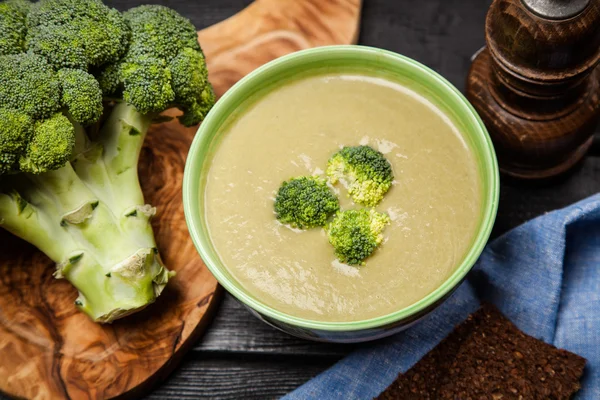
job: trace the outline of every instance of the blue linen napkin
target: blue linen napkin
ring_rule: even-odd
[[[600,400],[600,193],[566,208],[543,215],[516,228],[490,243],[465,281],[450,298],[431,314],[413,327],[392,337],[365,345],[326,371],[283,398],[287,400],[306,399],[370,399],[378,395],[393,382],[398,374],[406,371],[434,347],[485,300],[493,303],[517,326],[527,334],[585,357],[587,361],[581,389],[575,398],[586,400]]]

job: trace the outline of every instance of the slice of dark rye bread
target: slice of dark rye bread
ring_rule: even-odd
[[[523,333],[493,306],[486,304],[456,327],[454,331],[408,371],[397,378],[377,399],[400,399],[404,400],[419,399],[501,400],[518,399],[568,399],[581,388],[579,381],[583,373],[586,359],[565,350],[561,350]]]

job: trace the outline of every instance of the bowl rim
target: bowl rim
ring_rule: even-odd
[[[230,88],[214,106],[200,126],[194,138],[187,156],[183,181],[183,200],[185,219],[193,242],[204,263],[222,286],[243,304],[257,312],[283,323],[298,327],[326,331],[353,331],[379,328],[400,322],[434,307],[459,285],[477,261],[489,238],[497,213],[499,194],[499,176],[497,159],[491,139],[483,122],[473,107],[459,90],[447,80],[428,67],[408,57],[386,50],[361,45],[333,45],[313,48],[292,53],[273,60],[251,72]],[[356,57],[383,57],[408,67],[418,69],[432,79],[447,96],[454,97],[454,102],[462,106],[468,115],[473,118],[472,125],[478,128],[476,134],[481,142],[482,152],[474,151],[482,160],[487,170],[481,181],[489,181],[489,190],[484,193],[485,207],[477,234],[468,252],[452,274],[440,286],[418,301],[397,311],[377,317],[363,320],[344,322],[328,322],[301,318],[276,310],[253,297],[236,282],[229,279],[222,271],[226,268],[218,256],[213,257],[208,249],[213,247],[210,237],[201,234],[201,222],[203,211],[194,212],[193,208],[198,206],[201,173],[211,140],[230,113],[229,104],[254,80],[280,68],[318,57],[330,58],[338,54],[347,55],[354,52]]]

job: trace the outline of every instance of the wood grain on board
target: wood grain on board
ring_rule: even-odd
[[[153,224],[159,249],[166,265],[177,273],[155,304],[141,312],[109,325],[95,324],[74,308],[76,291],[67,281],[53,279],[54,264],[30,245],[0,229],[0,391],[15,397],[37,399],[100,399],[118,397],[136,398],[162,379],[174,368],[184,352],[194,344],[206,327],[215,308],[215,298],[219,291],[216,282],[196,252],[185,225],[181,196],[182,175],[187,153],[196,129],[183,127],[174,121],[154,126],[149,133],[140,160],[140,178],[147,202],[157,207],[158,212]],[[355,43],[357,39],[361,0],[259,0],[232,18],[198,33],[207,58],[210,78],[219,96],[242,76],[274,58],[300,49],[322,45]]]
[[[241,78],[259,66],[280,56],[296,51],[312,47],[334,44],[345,44],[356,43],[358,36],[362,0],[257,0],[248,7],[231,18],[199,32],[199,39],[206,54],[210,77],[216,92],[220,96]]]

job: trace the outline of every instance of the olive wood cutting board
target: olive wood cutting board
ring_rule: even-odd
[[[54,264],[33,247],[0,229],[0,391],[13,397],[39,399],[102,399],[118,397],[137,398],[171,372],[186,350],[190,348],[206,328],[215,310],[219,287],[197,253],[188,233],[184,218],[181,195],[183,170],[188,150],[197,128],[185,128],[174,121],[154,126],[149,133],[140,160],[140,178],[147,202],[156,206],[158,211],[153,224],[160,252],[166,265],[177,273],[155,304],[138,313],[108,325],[97,325],[75,309],[76,290],[66,281],[53,279]],[[244,10],[229,19],[199,32],[199,38],[207,58],[210,78],[219,96],[251,70],[279,56],[302,49],[322,45],[355,43],[358,35],[361,0],[257,0]]]

